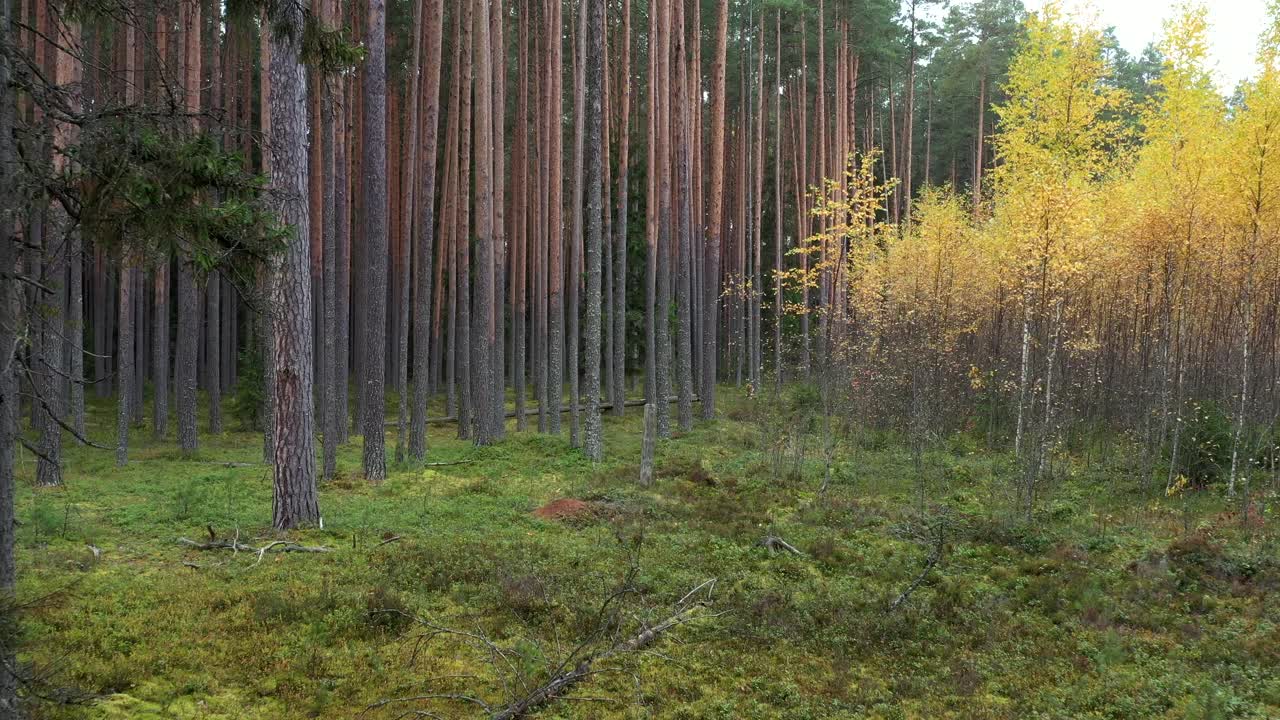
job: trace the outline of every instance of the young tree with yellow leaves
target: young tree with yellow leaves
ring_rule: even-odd
[[[1280,5],[1271,4],[1271,24],[1261,40],[1258,62],[1261,72],[1255,81],[1244,84],[1241,103],[1227,139],[1226,168],[1227,203],[1225,207],[1226,227],[1224,250],[1232,260],[1234,284],[1238,291],[1239,340],[1241,349],[1239,384],[1228,487],[1228,494],[1234,494],[1241,463],[1241,439],[1250,404],[1250,378],[1255,360],[1251,352],[1254,342],[1258,279],[1276,265],[1277,241],[1280,228],[1280,135]]]
[[[1123,126],[1116,111],[1126,102],[1123,93],[1105,82],[1108,70],[1099,29],[1070,20],[1056,2],[1028,19],[1026,41],[1010,67],[1006,103],[996,108],[999,122],[995,143],[998,164],[993,175],[997,196],[993,221],[1003,273],[1021,304],[1021,347],[1014,451],[1026,468],[1020,495],[1028,515],[1032,509],[1037,481],[1045,472],[1054,431],[1054,380],[1062,336],[1065,305],[1091,271],[1088,261],[1098,248],[1101,195],[1109,172],[1115,167]],[[1024,440],[1035,407],[1041,407],[1040,439],[1034,452],[1028,453]]]

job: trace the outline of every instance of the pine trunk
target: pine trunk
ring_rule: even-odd
[[[711,201],[705,246],[704,305],[701,404],[703,418],[709,420],[715,417],[718,348],[717,343],[717,330],[719,315],[719,299],[720,253],[722,229],[725,168],[725,106],[728,0],[718,0],[714,56],[713,60],[711,100],[712,104],[711,163]]]
[[[690,129],[691,114],[687,83],[686,40],[683,3],[676,3],[673,61],[676,70],[673,84],[672,123],[673,150],[676,160],[676,185],[678,210],[673,247],[675,254],[677,319],[675,348],[678,424],[681,431],[688,432],[692,427],[693,376],[692,371],[692,284],[691,270],[692,200],[690,156],[693,147]]]
[[[345,392],[345,387],[340,387],[338,375],[337,278],[338,265],[337,216],[337,168],[336,87],[341,80],[337,76],[320,73],[321,83],[313,91],[321,96],[321,115],[320,144],[322,175],[321,219],[322,252],[321,290],[322,326],[321,336],[322,356],[319,364],[322,370],[321,384],[323,401],[320,420],[322,439],[322,479],[331,480],[336,474],[336,452],[344,419],[339,414],[338,395]],[[331,0],[320,0],[320,23],[328,30],[335,26],[335,3]]]
[[[618,131],[619,137],[617,169],[616,213],[612,228],[614,235],[613,241],[612,330],[614,336],[611,387],[614,415],[623,416],[625,405],[626,362],[626,325],[627,235],[630,129],[631,77],[631,0],[622,0],[621,65],[618,73],[620,106]]]
[[[461,33],[459,37],[461,64],[458,73],[461,87],[459,116],[458,181],[455,187],[456,199],[456,228],[454,232],[456,278],[457,316],[455,375],[458,403],[458,438],[469,439],[474,435],[474,402],[471,354],[471,278],[470,255],[471,236],[470,223],[470,191],[472,184],[473,77],[472,56],[474,40],[472,30],[474,9],[470,2],[464,2],[461,14]]]
[[[427,0],[424,24],[426,54],[423,68],[425,73],[422,106],[423,157],[415,204],[418,260],[420,265],[417,271],[414,325],[414,392],[409,447],[410,458],[424,460],[427,450],[426,427],[427,404],[430,392],[428,363],[430,358],[433,264],[435,237],[435,201],[436,167],[443,26],[443,0]]]
[[[197,372],[200,323],[199,314],[199,292],[191,257],[179,257],[177,344],[175,355],[176,397],[178,416],[178,443],[183,453],[192,454],[198,450],[197,412]],[[180,25],[186,29],[184,50],[185,96],[187,112],[193,116],[200,111],[200,94],[197,89],[201,84],[201,36],[192,29],[201,27],[199,3],[194,0],[185,0],[183,7],[186,15]]]
[[[169,406],[169,327],[169,258],[165,257],[157,266],[153,274],[154,292],[154,308],[152,338],[153,414],[153,433],[156,439],[161,439],[167,434]]]
[[[367,295],[365,315],[364,372],[363,463],[364,476],[371,482],[381,483],[386,477],[385,436],[384,429],[385,399],[388,251],[386,125],[386,82],[387,78],[385,34],[386,16],[385,0],[369,0],[365,42],[367,50],[363,87],[363,133],[362,164],[364,196],[363,209],[366,231],[364,244]]]
[[[550,54],[549,73],[550,95],[547,111],[550,128],[548,151],[550,170],[548,177],[548,238],[549,248],[547,258],[548,290],[547,381],[547,430],[552,434],[559,435],[561,428],[561,413],[564,384],[564,318],[563,296],[564,274],[563,250],[565,243],[564,236],[561,159],[563,155],[561,126],[563,89],[562,84],[563,67],[560,37],[562,33],[562,9],[560,0],[552,0],[550,10],[549,50]]]
[[[494,257],[495,247],[493,150],[494,138],[492,58],[489,0],[475,0],[473,27],[475,138],[475,201],[476,247],[474,311],[471,342],[474,374],[476,428],[475,441],[477,445],[488,445],[496,441],[502,415],[500,401],[496,411],[494,407],[499,380],[495,377],[493,350],[496,344],[496,329]]]
[[[308,185],[306,75],[301,56],[303,21],[300,4],[281,5],[272,25],[285,30],[271,34],[270,82],[272,179],[280,204],[277,211],[282,222],[295,230],[282,257],[275,259],[277,269],[271,305],[277,319],[272,362],[275,368],[275,401],[277,425],[275,434],[273,482],[273,528],[287,529],[319,522],[314,451],[312,301],[309,246],[310,210],[306,197]]]
[[[222,383],[220,357],[223,340],[220,331],[221,279],[217,273],[213,273],[206,279],[206,311],[206,341],[208,350],[205,370],[209,404],[209,430],[211,434],[222,434],[221,387]]]
[[[579,355],[579,286],[582,276],[581,249],[583,241],[585,163],[584,163],[586,112],[586,84],[587,0],[578,0],[578,20],[575,26],[574,87],[574,180],[567,288],[567,369],[569,382],[570,446],[577,447],[581,445],[580,430],[580,413],[581,395],[579,382],[581,367]]]
[[[121,349],[118,367],[120,380],[117,404],[117,433],[116,466],[121,467],[127,464],[128,457],[130,414],[132,394],[140,390],[133,385],[133,356],[132,347],[134,338],[133,307],[133,285],[128,276],[132,273],[131,262],[126,258],[122,262],[119,298],[119,333],[118,344]]]
[[[603,432],[600,406],[602,299],[601,277],[602,249],[604,241],[603,171],[606,151],[602,130],[603,116],[605,13],[605,0],[584,0],[590,4],[586,33],[586,149],[587,195],[586,264],[586,303],[585,354],[586,414],[584,432],[584,447],[586,456],[597,463],[603,459]]]

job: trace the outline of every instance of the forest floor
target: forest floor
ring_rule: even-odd
[[[794,448],[787,448],[776,474],[772,448],[785,433],[777,420],[754,417],[763,406],[727,389],[720,420],[659,444],[656,484],[638,487],[641,412],[605,418],[607,462],[593,468],[563,437],[513,432],[496,447],[477,449],[443,424],[430,428],[430,461],[462,464],[393,468],[384,485],[359,480],[359,437],[340,450],[338,478],[320,487],[324,527],[292,534],[289,539],[332,550],[316,554],[193,549],[178,540],[217,537],[259,547],[280,537],[270,530],[271,484],[256,432],[203,435],[199,457],[187,459],[140,428],[126,469],[116,469],[111,452],[68,446],[65,487],[34,488],[32,456],[22,452],[17,507],[24,653],[51,696],[61,687],[90,695],[78,705],[37,704],[37,718],[327,718],[486,717],[544,682],[565,660],[603,651],[687,607],[693,610],[645,649],[599,658],[581,683],[534,714],[546,718],[1259,718],[1280,716],[1280,545],[1265,497],[1243,519],[1217,490],[1176,497],[1133,491],[1132,473],[1118,461],[1069,460],[1027,523],[1013,507],[1013,462],[961,434],[915,461],[904,445],[877,433],[837,448],[830,486],[820,495],[824,461],[815,435],[797,471]],[[113,437],[114,408],[94,404],[89,419],[95,438]],[[759,545],[766,535],[782,538],[799,553]],[[944,544],[937,562],[925,573],[940,527]],[[438,696],[369,708],[384,699]]]

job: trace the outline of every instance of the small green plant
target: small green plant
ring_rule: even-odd
[[[170,502],[175,520],[190,520],[196,509],[204,503],[206,494],[203,484],[196,482],[180,483],[175,489]]]
[[[32,508],[31,522],[36,542],[46,541],[63,532],[64,528],[64,514],[48,502],[40,502]]]

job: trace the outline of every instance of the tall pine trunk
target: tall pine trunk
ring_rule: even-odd
[[[711,97],[712,106],[711,161],[711,201],[705,246],[704,311],[701,404],[703,418],[709,420],[715,417],[718,346],[717,342],[717,330],[719,315],[719,300],[720,252],[722,231],[725,166],[725,85],[727,36],[728,0],[718,0]]]
[[[141,393],[141,389],[134,381],[134,330],[134,257],[126,250],[121,252],[119,281],[118,312],[117,374],[119,379],[117,403],[117,432],[116,465],[121,467],[127,464],[128,456],[130,419],[134,393]],[[132,23],[126,23],[124,30],[124,55],[125,105],[131,105],[137,100],[138,74],[134,65],[135,61],[136,29]]]
[[[547,392],[547,430],[553,434],[560,434],[562,399],[564,388],[564,317],[563,296],[564,274],[563,250],[565,243],[563,216],[562,179],[562,81],[563,70],[561,37],[562,29],[562,9],[560,0],[552,0],[550,10],[549,50],[550,96],[546,111],[550,125],[548,149],[550,172],[548,176],[548,277]]]
[[[775,204],[774,227],[775,232],[774,263],[774,374],[775,392],[779,392],[784,381],[782,338],[783,304],[782,279],[783,261],[783,237],[782,138],[781,132],[782,120],[781,96],[775,103],[774,130],[774,184]],[[775,31],[777,53],[775,57],[775,88],[782,88],[781,79],[782,49],[781,36],[781,12],[779,9],[776,20]]]
[[[341,79],[335,75],[316,73],[321,83],[313,91],[321,94],[321,123],[320,134],[322,177],[322,225],[321,229],[322,241],[321,303],[323,327],[321,333],[322,358],[319,364],[322,370],[322,401],[320,422],[322,437],[322,478],[333,479],[336,472],[336,451],[341,433],[340,426],[345,420],[339,414],[338,394],[345,393],[345,383],[340,387],[337,371],[338,358],[337,273],[338,267],[336,187],[337,136],[336,121],[336,88]],[[321,22],[325,28],[333,28],[335,23],[335,0],[319,0]]]
[[[671,167],[671,38],[672,30],[670,0],[660,0],[658,9],[657,72],[658,115],[656,169],[658,177],[657,196],[657,231],[655,327],[656,353],[655,397],[657,408],[658,437],[667,438],[671,436],[669,399],[671,387],[672,353],[669,321],[671,301],[671,249],[673,245]]]
[[[178,417],[178,444],[184,453],[190,454],[198,451],[197,410],[197,372],[200,323],[199,316],[199,293],[192,259],[186,254],[179,257],[177,345],[175,354],[176,398]],[[191,29],[200,27],[200,4],[195,0],[185,0],[183,7],[185,16],[181,25],[186,29],[184,50],[185,98],[187,112],[194,116],[200,112],[201,45],[200,33]]]
[[[686,74],[688,70],[683,3],[678,2],[675,23],[673,60],[676,70],[672,88],[672,127],[673,149],[676,159],[676,189],[679,197],[674,199],[678,209],[673,247],[675,254],[677,320],[675,348],[678,424],[681,431],[688,432],[692,426],[693,375],[692,370],[692,285],[691,270],[692,200],[690,156],[693,147],[690,130],[691,110]]]
[[[623,416],[625,405],[626,362],[626,311],[627,241],[631,85],[631,0],[622,0],[621,65],[618,73],[620,106],[619,114],[616,207],[615,219],[613,223],[613,295],[611,309],[613,316],[612,329],[614,336],[611,387],[614,415]]]
[[[364,319],[365,333],[364,351],[366,355],[361,381],[364,387],[363,448],[363,469],[365,477],[372,482],[381,483],[386,477],[385,435],[384,431],[385,397],[388,251],[386,125],[386,52],[385,39],[386,11],[385,0],[369,0],[365,43],[367,51],[363,88],[363,133],[362,162],[364,198],[365,239],[364,243],[367,297]]]
[[[351,280],[351,194],[349,190],[349,149],[351,145],[352,109],[348,100],[352,96],[349,79],[343,79],[336,86],[339,125],[335,135],[335,186],[334,190],[336,262],[335,279],[335,364],[333,385],[335,389],[334,403],[336,442],[343,445],[348,440],[350,424],[349,409],[349,364],[351,327],[350,310]]]
[[[512,375],[517,431],[527,430],[526,403],[526,375],[529,266],[527,253],[531,216],[529,204],[530,194],[529,91],[529,30],[531,10],[529,0],[521,0],[519,15],[518,61],[519,93],[515,123],[515,152],[516,164],[513,177],[513,186],[515,202],[513,249],[511,264],[512,294]]]
[[[472,34],[473,8],[470,2],[464,2],[461,14],[461,31],[459,41],[461,64],[458,74],[461,89],[459,114],[458,179],[455,189],[456,228],[454,232],[456,280],[456,319],[455,378],[458,401],[458,438],[469,439],[473,437],[474,403],[471,352],[471,278],[470,255],[471,236],[470,223],[470,191],[472,184],[471,165],[473,118],[473,82],[472,49],[474,39]]]
[[[600,404],[602,299],[601,280],[602,246],[604,242],[603,169],[606,151],[602,129],[603,117],[605,13],[605,0],[582,0],[590,3],[586,31],[586,135],[587,195],[586,280],[585,376],[586,392],[586,414],[584,432],[584,447],[587,457],[597,462],[603,459],[603,433]]]
[[[280,201],[277,212],[282,222],[294,230],[283,256],[276,259],[277,269],[271,304],[277,318],[272,361],[275,367],[275,401],[277,425],[275,434],[273,484],[273,527],[286,529],[319,522],[314,452],[312,302],[310,266],[307,139],[306,74],[301,58],[303,23],[301,4],[291,3],[277,7],[272,24],[270,74],[272,181]]]
[[[505,316],[504,311],[506,300],[505,283],[506,251],[508,234],[506,228],[506,196],[504,183],[506,176],[505,124],[506,108],[506,79],[505,12],[502,0],[495,0],[490,15],[490,38],[493,76],[492,97],[493,146],[491,150],[493,169],[493,250],[492,266],[494,275],[492,323],[494,327],[489,340],[490,346],[488,375],[493,389],[488,406],[490,414],[491,433],[494,439],[501,439],[505,434]]]
[[[428,362],[430,358],[433,264],[435,237],[435,195],[439,105],[443,26],[443,0],[426,0],[424,23],[426,55],[422,70],[425,74],[422,104],[423,158],[415,203],[418,261],[414,325],[414,391],[409,448],[409,456],[420,461],[427,452],[426,428],[427,404],[430,390]]]
[[[409,405],[411,401],[408,388],[410,359],[409,350],[411,302],[417,244],[413,241],[424,231],[417,221],[417,208],[423,201],[418,192],[419,155],[422,99],[423,51],[425,13],[427,9],[424,0],[414,2],[414,14],[412,44],[413,52],[410,73],[409,94],[405,120],[408,124],[408,145],[402,193],[404,204],[401,210],[401,245],[403,249],[398,298],[397,368],[398,414],[395,456],[397,463],[404,463],[409,443]]]
[[[490,0],[475,0],[473,19],[474,122],[475,214],[476,235],[474,312],[472,334],[474,405],[476,420],[475,442],[479,445],[493,444],[497,438],[496,420],[501,421],[501,412],[495,412],[493,407],[498,384],[494,371],[493,349],[496,343],[496,330],[494,258],[495,247],[493,152],[494,144],[493,87],[489,5]]]
[[[583,240],[583,213],[585,172],[584,153],[586,114],[586,35],[587,0],[578,0],[578,20],[575,25],[574,86],[574,149],[573,164],[574,186],[573,192],[567,294],[567,368],[569,383],[570,444],[575,447],[580,446],[580,411],[581,397],[579,380],[581,367],[579,359],[579,285],[582,276],[581,251]]]

